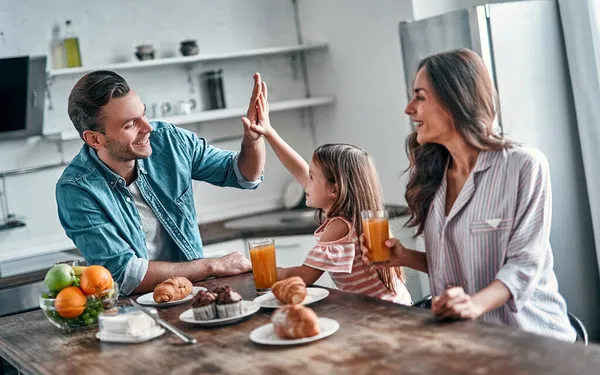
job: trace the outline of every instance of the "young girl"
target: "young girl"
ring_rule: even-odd
[[[324,272],[328,272],[338,289],[349,292],[359,293],[407,305],[411,305],[411,298],[404,284],[402,271],[399,267],[376,269],[365,265],[361,257],[359,238],[362,231],[360,211],[382,209],[382,195],[379,180],[372,161],[365,151],[352,145],[340,144],[330,144],[319,147],[314,153],[309,167],[305,160],[285,142],[271,126],[268,115],[267,88],[263,81],[263,89],[257,100],[258,123],[252,125],[246,117],[242,119],[244,125],[265,137],[282,163],[305,189],[307,206],[318,209],[319,218],[322,224],[315,232],[317,244],[309,253],[303,265],[287,268],[278,268],[278,280],[299,275],[307,285],[312,285]]]

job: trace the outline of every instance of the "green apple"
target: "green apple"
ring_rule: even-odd
[[[52,267],[47,273],[44,280],[46,286],[50,292],[58,292],[63,289],[67,287],[72,285],[75,281],[75,277],[74,272],[71,266],[66,264],[57,264]]]

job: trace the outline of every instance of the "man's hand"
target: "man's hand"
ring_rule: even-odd
[[[247,117],[242,117],[242,122],[244,129],[244,138],[250,141],[255,141],[260,138],[261,134],[252,129],[258,122],[258,101],[263,89],[263,83],[261,77],[259,73],[255,73],[253,77],[254,79],[254,85],[247,112]],[[264,86],[266,90],[266,85],[264,85]],[[266,99],[266,92],[265,94],[264,94]]]
[[[258,122],[255,124],[250,124],[250,129],[255,132],[266,137],[273,132],[273,128],[271,127],[269,115],[269,104],[267,100],[268,94],[267,84],[263,80],[262,85],[262,91],[259,95],[257,102],[257,110]]]
[[[262,80],[259,72],[253,74],[254,84],[247,112],[247,117],[251,124],[256,124],[258,120],[257,109],[256,105],[259,96],[262,90]]]
[[[248,272],[252,270],[252,266],[250,261],[243,255],[239,252],[234,252],[225,256],[214,260],[215,267],[213,275],[217,277],[221,277],[232,276]]]

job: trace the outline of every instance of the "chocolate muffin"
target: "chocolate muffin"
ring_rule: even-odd
[[[242,299],[241,295],[234,291],[230,289],[222,292],[218,294],[216,302],[217,311],[217,315],[221,318],[226,318],[238,316],[243,313],[242,304]]]
[[[219,294],[226,291],[230,291],[232,290],[231,287],[227,286],[222,286],[215,288],[213,291],[213,293]]]
[[[217,318],[217,311],[216,306],[217,294],[212,292],[204,291],[199,291],[194,297],[192,301],[192,309],[196,320],[209,320]]]

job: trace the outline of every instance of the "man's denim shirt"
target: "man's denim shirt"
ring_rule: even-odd
[[[68,237],[72,239],[89,264],[99,264],[107,268],[120,285],[121,293],[127,295],[135,290],[144,277],[148,267],[145,235],[136,206],[123,178],[111,171],[98,157],[94,149],[85,144],[64,171],[56,186],[56,196],[60,221]],[[182,261],[203,258],[202,244],[197,221],[191,180],[205,181],[214,185],[250,189],[258,187],[263,177],[257,181],[249,182],[241,175],[237,164],[239,153],[217,149],[207,144],[206,140],[199,138],[193,133],[164,122],[152,122],[154,129],[149,137],[153,152],[149,158],[136,160],[137,176],[136,182],[142,195],[178,248],[172,250],[171,259]]]

